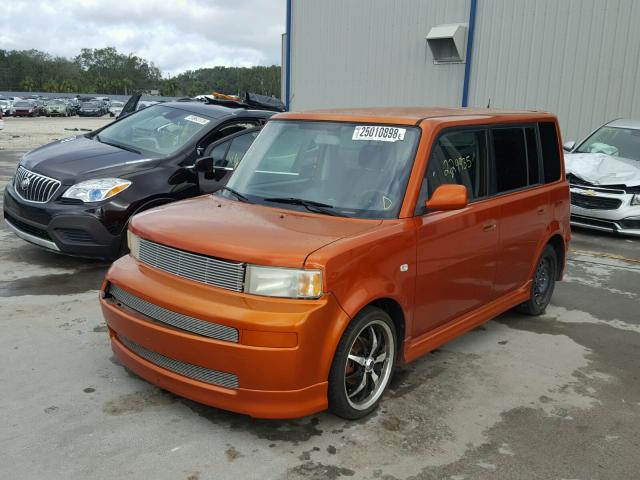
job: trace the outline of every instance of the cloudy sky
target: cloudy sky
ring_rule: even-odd
[[[9,20],[3,23],[0,33],[0,48],[10,50],[36,49],[64,57],[74,57],[83,48],[116,47],[120,53],[131,53],[152,61],[166,74],[174,75],[185,70],[218,65],[243,66],[280,64],[281,36],[285,28],[285,0],[11,0],[2,2],[2,17]]]

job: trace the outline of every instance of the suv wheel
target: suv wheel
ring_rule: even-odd
[[[517,311],[530,315],[540,315],[544,313],[551,299],[554,289],[558,270],[557,257],[555,250],[551,245],[546,245],[541,255],[535,271],[531,288],[531,295],[529,300],[521,304],[517,307]]]
[[[365,416],[376,408],[382,395],[386,389],[392,376],[397,351],[395,326],[387,313],[375,307],[365,307],[353,320],[347,328],[338,345],[330,371],[328,392],[329,410],[336,415],[346,419],[357,419]]]

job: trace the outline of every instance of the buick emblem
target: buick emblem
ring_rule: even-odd
[[[21,181],[20,185],[23,190],[27,190],[30,184],[30,177],[26,177]]]

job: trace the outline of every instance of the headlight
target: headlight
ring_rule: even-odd
[[[631,200],[630,205],[634,206],[636,205],[640,205],[640,194],[634,194]]]
[[[74,185],[65,191],[62,198],[69,198],[78,199],[87,202],[95,202],[104,200],[110,198],[129,187],[132,181],[116,178],[104,178],[84,181]]]
[[[266,296],[292,298],[319,298],[322,294],[322,273],[318,270],[303,270],[287,268],[273,267],[266,267],[254,265],[247,265],[246,273],[245,292],[247,293]]]
[[[133,233],[129,230],[127,230],[127,242],[130,253],[133,258],[139,259],[140,241],[140,237]]]

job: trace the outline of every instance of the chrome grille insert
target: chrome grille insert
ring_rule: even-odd
[[[160,367],[178,374],[206,383],[232,389],[237,389],[239,385],[237,376],[231,373],[214,370],[191,364],[182,362],[165,356],[147,349],[119,335],[119,339],[127,348],[146,360]]]
[[[43,175],[32,172],[21,166],[19,166],[15,176],[13,184],[16,192],[19,196],[25,200],[40,203],[45,203],[50,200],[61,185],[60,181],[51,178]]]
[[[172,274],[217,287],[239,292],[243,290],[245,271],[245,263],[235,263],[185,251],[140,238],[139,261]]]
[[[193,333],[215,339],[237,343],[239,338],[237,329],[219,324],[202,320],[171,311],[146,301],[111,283],[107,292],[118,301],[135,311],[140,313],[156,321]]]

